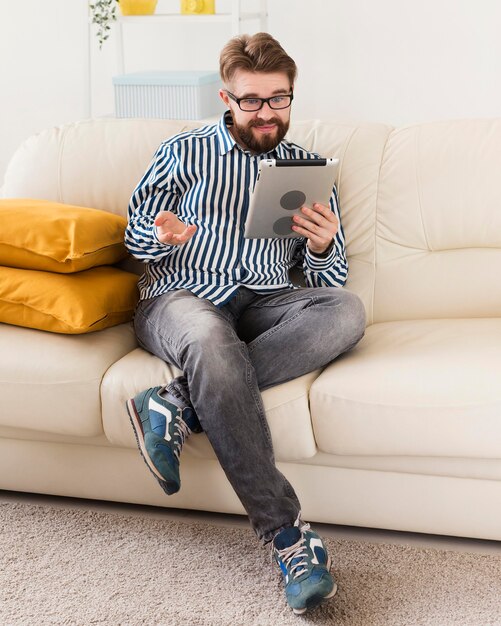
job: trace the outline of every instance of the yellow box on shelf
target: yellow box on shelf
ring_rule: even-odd
[[[122,15],[126,16],[135,15],[151,15],[155,13],[156,8],[157,4],[157,0],[119,0],[119,4]]]
[[[198,14],[215,14],[215,0],[181,0],[181,14],[189,15]]]

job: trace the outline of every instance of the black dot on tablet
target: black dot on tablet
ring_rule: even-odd
[[[306,200],[306,196],[303,192],[296,190],[292,190],[283,195],[280,200],[280,203],[283,208],[287,210],[294,210],[298,209],[303,206]]]
[[[283,236],[284,235],[289,235],[294,232],[291,227],[292,225],[292,217],[283,217],[276,220],[273,224],[273,230],[275,234]]]

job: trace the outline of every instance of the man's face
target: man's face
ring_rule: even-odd
[[[233,119],[234,126],[230,129],[236,141],[243,147],[257,154],[271,151],[281,142],[288,130],[290,119],[290,108],[280,109],[271,109],[268,103],[264,103],[260,110],[251,112],[242,110],[234,100],[229,97],[225,90],[220,90],[220,96],[229,108]],[[283,95],[289,95],[293,90],[286,73],[260,73],[243,70],[238,70],[233,77],[230,84],[226,85],[228,91],[232,93],[236,98],[266,98]]]

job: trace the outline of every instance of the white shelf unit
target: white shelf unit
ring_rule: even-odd
[[[259,6],[259,11],[253,12],[242,12],[242,0],[232,0],[232,9],[230,13],[192,15],[178,14],[162,14],[156,13],[152,15],[136,16],[126,16],[118,15],[116,25],[117,61],[117,69],[119,74],[125,73],[124,49],[124,39],[123,26],[128,24],[145,25],[162,24],[187,27],[194,24],[226,24],[230,25],[231,37],[242,33],[242,23],[252,20],[258,20],[260,31],[267,31],[267,0],[254,0],[255,4]]]

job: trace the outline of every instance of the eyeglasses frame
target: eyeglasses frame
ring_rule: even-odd
[[[293,91],[287,94],[277,94],[268,98],[248,97],[238,98],[232,93],[225,89],[226,94],[237,104],[240,110],[247,113],[260,111],[263,107],[266,102],[271,110],[284,110],[290,107],[292,103],[294,96]],[[259,108],[251,110],[242,109],[241,105],[241,101],[250,99],[253,99],[261,101],[261,104]],[[270,101],[278,97],[283,97],[290,97],[290,101],[287,106],[278,108],[271,106]]]

